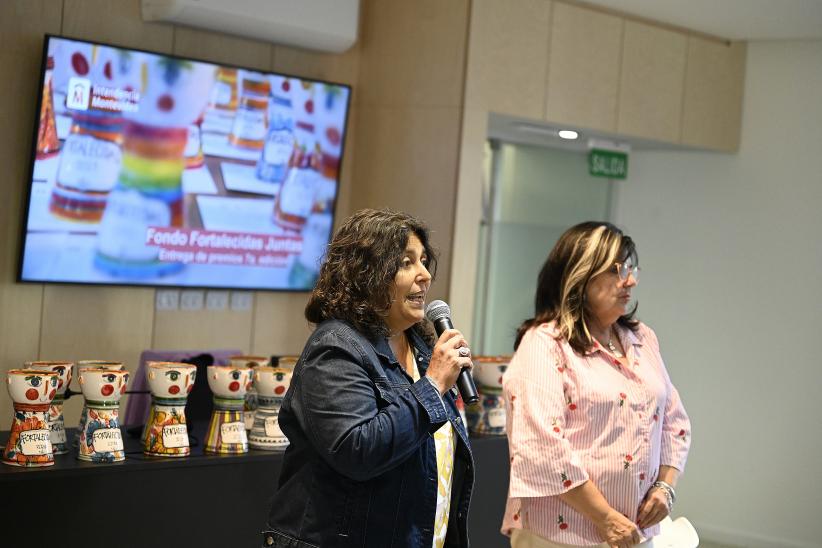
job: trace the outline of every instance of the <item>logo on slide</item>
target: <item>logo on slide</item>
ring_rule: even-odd
[[[90,80],[84,78],[70,77],[67,89],[66,102],[67,108],[71,109],[84,111],[88,109],[91,91],[91,87]]]

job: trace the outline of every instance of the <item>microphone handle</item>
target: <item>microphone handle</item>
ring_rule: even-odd
[[[456,384],[463,401],[467,405],[476,403],[479,399],[476,387],[473,379],[468,369],[464,368],[459,373]],[[437,335],[440,336],[445,330],[454,328],[449,316],[437,319],[433,322]]]

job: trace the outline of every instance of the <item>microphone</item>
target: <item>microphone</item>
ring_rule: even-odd
[[[439,337],[445,330],[454,328],[450,318],[451,311],[447,303],[441,300],[435,300],[428,304],[425,311],[426,318],[433,323],[437,334]],[[460,394],[465,404],[473,404],[479,400],[476,387],[472,377],[468,369],[463,368],[460,372],[457,381],[457,386]]]

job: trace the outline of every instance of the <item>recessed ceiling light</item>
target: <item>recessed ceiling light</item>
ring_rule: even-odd
[[[568,130],[559,130],[558,134],[560,138],[570,140],[574,140],[578,138],[578,134],[576,131]]]

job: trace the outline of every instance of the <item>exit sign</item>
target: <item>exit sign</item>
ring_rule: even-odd
[[[589,172],[591,176],[615,179],[625,179],[627,175],[628,154],[623,152],[599,149],[594,148],[589,151]]]

